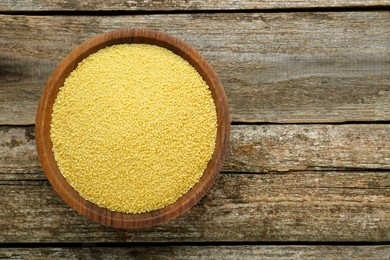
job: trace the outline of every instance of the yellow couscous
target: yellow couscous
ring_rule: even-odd
[[[65,81],[58,94],[53,107],[51,130],[51,137],[55,158],[60,171],[74,189],[84,198],[100,206],[115,211],[131,213],[140,213],[159,209],[174,202],[193,187],[199,180],[214,152],[217,124],[215,107],[209,88],[197,71],[185,60],[168,50],[157,46],[144,44],[121,44],[102,49],[83,60]]]

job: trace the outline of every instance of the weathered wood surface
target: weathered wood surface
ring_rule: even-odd
[[[390,169],[390,124],[371,124],[323,125],[311,124],[307,125],[232,125],[231,134],[230,149],[224,165],[223,171],[248,172],[291,171],[301,170],[341,169]],[[6,176],[15,177],[3,173],[41,173],[36,151],[33,127],[16,127],[2,126],[0,130],[0,174],[0,179]]]
[[[330,1],[314,0],[299,0],[289,1],[271,0],[255,1],[251,0],[237,1],[232,0],[224,1],[220,0],[198,1],[166,1],[162,0],[154,1],[126,0],[94,1],[70,0],[72,1],[58,0],[51,1],[43,0],[36,1],[30,0],[15,1],[11,0],[2,0],[0,3],[0,11],[4,12],[21,11],[78,11],[82,10],[91,11],[112,10],[149,11],[166,11],[189,10],[224,10],[267,9],[305,8],[322,7],[358,7],[383,6],[390,5],[390,1],[386,0],[369,0],[365,1],[359,0],[334,0]]]
[[[152,228],[137,230],[114,229],[93,223],[79,215],[62,201],[47,181],[0,181],[0,231],[0,242],[168,242],[247,241],[382,241],[390,241],[390,179],[388,173],[378,172],[328,172],[316,173],[300,172],[285,174],[221,174],[215,185],[199,204],[181,217],[169,223]]]
[[[220,13],[118,16],[42,16],[0,15],[0,124],[34,124],[35,110],[43,85],[58,62],[73,48],[85,40],[102,32],[127,27],[145,27],[165,31],[191,44],[201,52],[219,74],[228,96],[233,121],[240,122],[329,122],[390,120],[390,12],[319,12],[300,13]]]
[[[46,248],[6,248],[0,249],[0,258],[23,259],[90,259],[185,259],[187,260],[210,259],[307,259],[365,259],[388,260],[390,253],[390,246],[270,246],[252,245],[250,246],[177,246],[119,247],[95,247],[73,248],[60,247]]]
[[[230,152],[224,169],[228,171],[260,172],[275,171],[308,170],[318,170],[330,168],[351,168],[390,169],[390,125],[385,124],[371,125],[352,124],[350,125],[286,125],[236,126],[232,128]]]

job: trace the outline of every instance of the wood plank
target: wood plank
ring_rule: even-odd
[[[66,11],[81,10],[92,11],[111,10],[146,11],[166,11],[189,10],[201,11],[202,10],[234,10],[257,9],[261,10],[293,8],[344,7],[358,7],[381,6],[390,5],[390,1],[386,0],[369,0],[365,1],[359,0],[351,0],[353,1],[341,0],[324,1],[318,0],[305,0],[283,1],[274,0],[252,1],[251,0],[237,1],[232,0],[226,1],[219,0],[205,1],[161,1],[149,1],[131,0],[133,1],[117,0],[104,1],[102,0],[93,2],[77,0],[68,1],[60,0],[49,1],[39,0],[41,1],[26,0],[20,1],[4,0],[0,4],[0,11],[4,12],[21,11]]]
[[[17,128],[9,127],[0,127],[0,172],[5,173],[37,173],[42,172],[38,159],[37,155],[35,139],[35,131],[34,127],[21,127]],[[9,178],[13,178],[12,174]]]
[[[379,169],[390,169],[390,125],[384,124],[372,125],[349,124],[345,125],[268,125],[252,126],[240,125],[232,128],[230,150],[224,170],[229,171],[260,172],[276,171],[317,170],[330,168],[337,169],[352,169],[356,168]]]
[[[332,169],[336,170],[351,169],[390,169],[390,124],[377,124],[315,125],[233,125],[231,129],[230,148],[222,170],[233,172],[261,172]],[[0,130],[0,178],[19,178],[8,174],[15,173],[38,173],[42,171],[39,164],[36,151],[33,127],[16,127],[2,126]]]
[[[151,15],[121,16],[28,16],[0,15],[0,109],[0,124],[34,124],[36,105],[45,81],[58,62],[73,48],[83,41],[102,32],[127,27],[143,27],[165,31],[189,43],[198,49],[214,68],[220,77],[228,96],[233,122],[333,122],[356,121],[385,121],[390,119],[390,56],[388,51],[390,47],[390,12],[352,12],[299,13],[240,13]]]
[[[54,191],[47,181],[0,181],[0,231],[0,242],[6,243],[43,242],[197,242],[224,241],[369,241],[373,242],[390,241],[390,183],[389,172],[334,172],[314,173],[300,172],[287,174],[222,174],[210,192],[202,199],[200,203],[183,216],[169,223],[156,227],[138,230],[130,230],[116,229],[95,224],[84,218],[66,205]]]
[[[387,259],[390,254],[390,246],[273,246],[251,245],[229,246],[155,246],[141,247],[132,245],[131,247],[95,247],[73,248],[64,247],[42,248],[6,248],[0,249],[0,258],[25,259],[45,259],[49,258],[62,259],[122,259],[126,258],[137,259],[185,259],[189,260],[208,259],[300,259],[378,259]]]

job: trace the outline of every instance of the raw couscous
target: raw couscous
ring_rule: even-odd
[[[197,71],[186,61],[179,56],[164,48],[145,44],[121,44],[102,49],[83,60],[65,81],[58,94],[53,107],[51,130],[51,137],[55,158],[61,173],[75,190],[84,198],[100,206],[115,211],[131,213],[142,213],[162,208],[174,202],[187,192],[198,182],[211,158],[214,151],[217,127],[216,110],[209,88]]]

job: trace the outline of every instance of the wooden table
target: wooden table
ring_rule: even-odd
[[[129,0],[93,1],[1,0],[0,8],[0,257],[104,258],[109,257],[208,259],[233,258],[361,258],[390,259],[390,0],[322,1],[318,0],[284,1],[265,0],[261,1],[133,1]],[[228,95],[232,120],[231,147],[222,172],[215,185],[202,201],[182,217],[161,226],[140,230],[115,229],[90,222],[67,206],[53,190],[42,171],[37,159],[34,126],[36,104],[46,80],[59,61],[73,48],[82,42],[102,32],[129,27],[143,27],[166,31],[196,47],[218,73]]]

